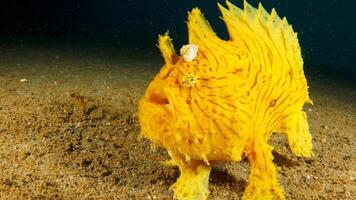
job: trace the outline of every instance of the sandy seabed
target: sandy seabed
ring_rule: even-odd
[[[135,49],[131,48],[113,49],[108,48],[50,47],[24,46],[16,47],[3,46],[0,50],[0,199],[172,199],[172,193],[169,189],[179,175],[178,169],[161,165],[168,157],[163,149],[153,150],[147,140],[137,139],[140,132],[137,116],[137,103],[149,82],[162,65],[158,50]],[[315,157],[308,159],[294,157],[288,147],[286,139],[283,135],[274,135],[269,143],[275,145],[274,158],[279,170],[279,180],[284,188],[287,199],[309,200],[320,199],[356,199],[355,141],[356,135],[356,82],[351,82],[350,76],[326,76],[313,69],[308,75],[311,97],[316,105],[304,107],[307,113],[313,140]],[[222,163],[213,168],[210,179],[210,199],[224,200],[240,199],[248,180],[249,163],[245,160],[238,163]]]

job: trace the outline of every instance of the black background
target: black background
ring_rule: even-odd
[[[220,14],[216,5],[217,0],[138,0],[134,1],[123,0],[23,0],[14,0],[10,1],[2,1],[0,8],[0,40],[1,44],[7,43],[18,44],[28,41],[44,41],[48,40],[69,43],[79,41],[95,44],[106,44],[115,46],[128,45],[143,47],[154,47],[158,33],[164,33],[169,30],[177,47],[186,42],[186,24],[187,12],[194,7],[201,8],[206,17],[219,35],[223,38],[227,38],[224,25],[219,18]],[[260,0],[268,11],[274,6],[280,16],[286,16],[288,20],[293,26],[295,31],[298,32],[306,67],[316,67],[356,73],[356,18],[356,1],[348,0],[343,1],[337,0]],[[249,0],[250,4],[257,6],[257,0]],[[242,6],[241,0],[239,1],[232,1],[235,5]],[[223,6],[225,1],[219,1]]]

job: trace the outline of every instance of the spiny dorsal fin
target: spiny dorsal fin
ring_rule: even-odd
[[[228,1],[226,3],[228,9],[224,8],[222,5],[218,4],[223,16],[224,22],[230,21],[234,22],[239,21],[244,21],[245,25],[249,25],[255,29],[257,29],[262,26],[270,31],[278,32],[282,32],[286,35],[290,34],[295,37],[296,36],[292,28],[284,17],[282,20],[278,15],[275,9],[272,9],[271,13],[268,13],[263,7],[261,3],[259,5],[257,9],[253,7],[245,0],[244,3],[244,8],[243,10]],[[239,28],[241,29],[245,27],[237,27],[237,23],[227,24],[229,30],[230,26],[235,26],[235,28]],[[258,24],[257,24],[259,22],[259,26]]]
[[[269,56],[273,61],[284,62],[287,58],[289,63],[293,63],[299,66],[293,68],[299,70],[302,66],[302,61],[299,44],[296,33],[294,33],[292,26],[288,24],[286,18],[281,19],[273,8],[269,14],[260,3],[257,9],[253,7],[244,0],[243,10],[232,4],[228,1],[226,2],[227,8],[225,8],[219,4],[218,5],[222,14],[222,18],[226,25],[230,36],[230,40],[238,46],[245,48],[255,55],[266,53],[268,51],[262,51],[259,49],[264,48],[268,49]]]
[[[226,42],[220,39],[215,33],[211,27],[209,23],[204,17],[200,10],[198,8],[194,8],[189,14],[188,19],[188,23],[187,21],[188,26],[189,44],[197,45],[199,49],[199,53],[205,57],[212,65],[217,66],[217,61],[216,57],[219,57],[224,51],[223,47]]]
[[[207,38],[211,37],[215,38],[217,37],[215,33],[209,23],[204,17],[200,10],[198,8],[194,8],[190,13],[189,11],[188,22],[188,27],[189,43],[192,44],[197,44],[198,46],[202,45],[200,43],[202,42],[203,38]]]

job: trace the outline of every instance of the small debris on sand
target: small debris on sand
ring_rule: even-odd
[[[28,82],[28,79],[24,78],[23,78],[19,80],[21,81],[19,82],[23,83]]]

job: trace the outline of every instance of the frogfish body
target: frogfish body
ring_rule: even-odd
[[[242,199],[284,199],[284,193],[278,182],[276,168],[273,162],[272,147],[267,143],[272,133],[284,133],[287,137],[291,150],[296,156],[307,157],[312,156],[312,145],[306,115],[302,110],[305,103],[312,103],[308,96],[308,89],[303,70],[303,62],[297,36],[285,18],[281,19],[274,9],[268,14],[260,3],[257,9],[245,2],[242,10],[227,1],[227,8],[218,4],[230,36],[230,40],[222,40],[214,32],[198,8],[193,9],[188,15],[189,44],[181,48],[181,55],[177,55],[168,34],[159,36],[158,45],[165,60],[165,64],[149,85],[139,104],[139,119],[143,135],[154,143],[166,149],[172,159],[167,164],[179,166],[180,176],[177,181],[171,188],[176,199],[199,200],[207,199],[209,193],[208,182],[210,171],[214,163],[224,161],[238,161],[242,159],[242,155],[246,155],[250,163],[250,177]]]

